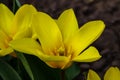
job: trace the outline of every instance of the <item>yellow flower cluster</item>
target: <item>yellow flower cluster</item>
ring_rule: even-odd
[[[9,46],[10,41],[17,39],[18,39],[31,36],[30,27],[31,20],[33,13],[36,13],[37,12],[35,8],[31,5],[25,5],[20,8],[19,9],[16,13],[15,15],[3,4],[1,2],[0,7],[0,56],[4,56],[8,54],[13,53],[14,50]]]
[[[90,62],[95,61],[101,58],[101,56],[96,48],[92,46],[88,46],[91,44],[100,36],[103,31],[105,27],[104,22],[100,20],[92,21],[88,22],[81,27],[79,28],[75,15],[72,9],[65,10],[59,17],[58,19],[54,19],[49,16],[48,14],[41,12],[38,11],[31,5],[26,4],[20,7],[16,13],[15,16],[4,4],[0,4],[0,56],[3,56],[11,53],[15,50],[28,54],[36,56],[46,63],[48,65],[53,68],[59,68],[63,69],[69,67],[74,61],[77,62]]]
[[[120,70],[116,67],[110,67],[106,72],[104,76],[104,80],[120,80]],[[97,73],[90,69],[88,73],[87,80],[101,80]]]

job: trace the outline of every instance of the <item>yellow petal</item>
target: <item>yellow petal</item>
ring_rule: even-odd
[[[4,44],[0,39],[0,51],[3,47],[4,49]]]
[[[9,47],[5,49],[1,49],[0,52],[0,56],[4,56],[9,54],[13,52],[13,49]]]
[[[71,37],[69,36],[72,36],[75,31],[78,30],[78,24],[73,10],[71,9],[67,9],[69,10],[66,10],[62,13],[58,19],[59,20],[56,20],[57,23],[62,33],[63,39],[65,42]]]
[[[4,56],[13,52],[13,49],[9,47],[9,45],[8,44],[11,39],[0,29],[0,56]]]
[[[32,26],[35,31],[36,32],[42,46],[42,50],[43,49],[45,53],[50,54],[51,54],[51,51],[56,49],[60,47],[62,43],[62,38],[61,33],[57,25],[53,19],[48,15],[44,13],[40,12],[39,12],[33,16]]]
[[[5,5],[1,3],[0,6],[0,29],[2,29],[5,33],[9,34],[10,32],[12,22],[14,15],[7,7],[6,5],[5,7]]]
[[[33,39],[28,38],[24,38],[22,39],[12,40],[9,44],[12,48],[18,51],[29,54],[34,55],[36,54],[36,50],[39,49],[41,49],[40,44],[36,41]]]
[[[61,68],[62,69],[68,66],[69,65],[70,67],[69,61],[70,63],[70,57],[62,56],[57,56],[47,55],[42,52],[39,50],[37,50],[37,52],[36,56],[40,58],[42,60],[49,66],[53,68]]]
[[[106,72],[104,76],[104,80],[120,80],[120,72],[118,68],[116,67],[110,67]]]
[[[5,31],[4,33],[1,29],[0,32],[0,49],[4,49],[8,47],[8,43],[10,40],[10,39],[5,33]]]
[[[3,31],[1,29],[0,31],[0,49],[4,49],[5,47],[5,41],[7,37]]]
[[[58,61],[50,62],[46,62],[47,65],[53,68],[57,68],[64,69],[69,67],[69,66],[73,63],[68,61],[68,60],[64,61]]]
[[[66,56],[55,56],[43,54],[40,50],[35,51],[37,52],[37,55],[35,55],[41,59],[46,62],[57,61],[64,61],[68,59]]]
[[[91,46],[92,47],[90,47],[82,53],[74,58],[73,57],[73,61],[80,62],[90,62],[95,61],[101,58],[101,57],[97,49],[96,48]]]
[[[14,49],[21,52],[33,55],[37,56],[39,58],[45,62],[47,63],[51,62],[49,63],[54,62],[67,62],[65,61],[69,62],[67,61],[71,59],[68,59],[71,57],[59,56],[52,56],[44,54],[41,49],[40,44],[38,43],[33,39],[27,38],[23,38],[25,39],[19,39],[11,41],[9,45]],[[65,64],[67,63],[65,63],[63,63]]]
[[[32,33],[32,29],[30,27],[26,27],[26,29],[23,29],[22,31],[22,29],[17,32],[13,38],[13,40],[17,39],[26,38],[31,38],[33,34]]]
[[[73,49],[75,51],[75,55],[77,55],[82,51],[93,42],[100,36],[103,31],[105,27],[104,23],[102,23],[104,22],[99,20],[97,21],[91,21],[82,26],[78,32],[75,32],[77,33],[73,35],[75,36],[71,37],[71,38],[67,45],[68,47]]]
[[[87,76],[87,80],[101,80],[98,74],[94,71],[90,69]]]
[[[11,32],[11,36],[14,36],[14,39],[18,38],[22,36],[23,38],[23,33],[25,33],[24,36],[26,36],[29,34],[27,33],[26,32],[29,27],[31,27],[31,23],[32,15],[37,12],[35,8],[31,5],[26,4],[22,6],[21,6],[16,13],[13,21]],[[27,35],[25,35],[26,33]]]

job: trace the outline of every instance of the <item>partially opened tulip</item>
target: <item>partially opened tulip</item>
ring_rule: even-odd
[[[104,80],[120,80],[120,72],[119,68],[115,67],[110,67],[106,72],[104,76]]]
[[[87,80],[101,80],[98,74],[94,71],[90,69],[87,76]]]
[[[106,72],[104,76],[104,80],[120,80],[120,70],[116,67],[110,67]],[[98,74],[92,70],[89,70],[87,78],[87,80],[101,80]]]
[[[95,21],[91,21],[85,24],[79,29],[77,21],[74,13],[72,9],[67,9],[69,10],[64,11],[57,20],[52,19],[50,16],[45,13],[41,12],[34,14],[32,21],[32,25],[33,31],[37,34],[38,40],[36,40],[28,38],[21,39],[12,41],[10,44],[10,46],[14,48],[16,50],[29,54],[34,55],[41,59],[43,61],[48,65],[53,68],[59,68],[63,69],[68,67],[70,66],[72,62],[90,62],[95,61],[101,58],[101,57],[98,51],[95,47],[92,46],[88,47],[91,43],[95,41],[101,34],[103,31],[105,27],[103,21],[99,20]]]
[[[4,56],[8,54],[13,53],[13,49],[8,45],[10,41],[12,41],[14,39],[18,39],[24,37],[30,36],[31,34],[31,32],[29,30],[31,20],[32,14],[36,12],[36,10],[32,5],[28,5],[26,4],[19,8],[20,9],[16,12],[15,16],[12,12],[12,11],[9,10],[5,5],[1,3],[0,6],[0,56]]]

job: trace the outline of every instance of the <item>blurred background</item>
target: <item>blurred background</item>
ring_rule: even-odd
[[[81,69],[81,73],[73,80],[85,80],[84,74],[89,70],[87,69],[92,69],[96,71],[102,77],[107,69],[111,66],[116,66],[120,68],[120,0],[19,0],[21,4],[30,4],[34,5],[37,9],[39,11],[45,12],[49,14],[52,17],[56,19],[57,19],[62,12],[67,9],[72,8],[73,8],[74,11],[78,21],[79,25],[80,26],[81,26],[85,23],[92,20],[102,20],[105,22],[106,26],[106,27],[103,33],[99,39],[92,44],[93,45],[97,48],[102,56],[103,57],[99,60],[95,62],[91,63],[78,63],[78,64]],[[12,6],[13,4],[12,0],[0,0],[0,3],[4,3],[5,4],[12,10]]]

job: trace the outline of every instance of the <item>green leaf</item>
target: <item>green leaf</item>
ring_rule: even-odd
[[[71,66],[65,70],[65,72],[66,80],[73,80],[73,78],[75,78],[80,72],[80,68],[77,64],[76,66],[76,63],[73,63],[72,66]]]
[[[21,61],[26,71],[31,79],[32,80],[34,80],[34,77],[30,67],[29,64],[26,59],[22,53],[16,52],[17,54],[17,56]]]
[[[15,0],[18,7],[22,6],[21,5],[19,0]]]
[[[21,5],[19,1],[20,0],[13,0],[13,6],[12,10],[14,13],[19,9]]]
[[[61,78],[61,71],[62,70],[58,69],[51,68],[38,58],[34,56],[29,55],[25,55],[27,60],[28,60],[29,63],[34,76],[34,80],[60,80]]]
[[[0,60],[0,76],[1,76],[3,80],[22,80],[20,76],[18,74],[9,64],[2,60]]]

